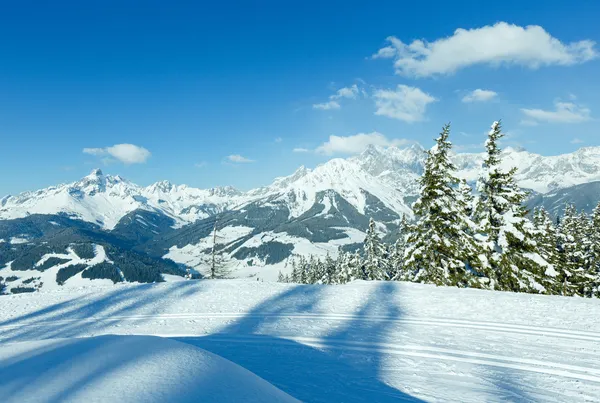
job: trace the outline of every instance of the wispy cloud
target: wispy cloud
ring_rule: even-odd
[[[357,99],[361,93],[366,94],[355,84],[349,87],[344,87],[337,90],[334,94],[329,97],[329,101],[322,103],[313,104],[313,109],[327,110],[340,109],[341,107],[339,100],[344,99]]]
[[[196,163],[195,162],[194,167],[199,168],[203,168],[207,166],[208,165],[207,162],[203,161],[201,162]]]
[[[555,65],[567,66],[586,62],[599,57],[593,40],[584,40],[568,43],[564,43],[552,36],[540,26],[532,25],[524,27],[504,22],[499,22],[495,24],[472,29],[457,29],[451,36],[438,39],[432,42],[417,39],[408,44],[393,36],[387,38],[388,45],[382,48],[371,57],[375,59],[394,59],[394,66],[397,74],[414,77],[425,77],[451,74],[461,69],[475,65],[488,65],[492,66],[509,65],[519,65],[534,69],[544,66]]]
[[[101,155],[104,161],[109,156],[127,165],[145,163],[151,155],[149,151],[143,147],[131,144],[118,144],[113,146],[104,148],[84,148],[83,153],[100,157]]]
[[[554,104],[555,110],[531,109],[522,108],[521,112],[529,119],[524,121],[555,123],[579,123],[591,120],[591,111],[587,108],[576,104],[572,102],[566,102],[556,101]]]
[[[310,152],[310,150],[306,148],[295,148],[294,147],[293,152],[298,153],[305,153]]]
[[[404,139],[389,139],[381,133],[375,132],[370,133],[361,133],[350,136],[330,136],[328,141],[315,149],[316,153],[325,155],[344,154],[357,154],[365,150],[368,145],[377,145],[386,147],[391,146],[399,146],[409,143],[409,141]]]
[[[313,109],[326,110],[336,110],[341,108],[340,104],[336,101],[330,101],[323,103],[313,104]]]
[[[466,103],[481,102],[485,102],[494,99],[498,95],[495,91],[479,89],[475,89],[467,94],[462,98],[462,102]]]
[[[250,163],[255,162],[254,160],[250,159],[249,159],[238,154],[233,154],[235,155],[231,155],[227,156],[227,160],[234,163]]]
[[[581,144],[585,143],[584,141],[578,138],[574,138],[569,142],[572,144]]]
[[[418,88],[399,84],[395,90],[385,89],[376,90],[373,95],[377,109],[375,114],[400,120],[411,123],[423,120],[426,109],[429,104],[435,102],[436,98]]]
[[[274,139],[275,143],[280,143],[284,140],[280,137],[278,137]]]

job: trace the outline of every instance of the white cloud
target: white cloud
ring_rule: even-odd
[[[278,137],[274,139],[275,143],[280,143],[284,140],[280,137]]]
[[[298,153],[305,153],[310,152],[310,150],[305,148],[295,148],[294,147],[293,152]]]
[[[341,107],[339,103],[335,101],[330,101],[325,103],[313,104],[313,109],[328,110],[340,109]]]
[[[376,132],[366,134],[362,133],[346,137],[331,135],[329,140],[317,148],[315,152],[326,155],[341,154],[356,154],[364,151],[368,145],[391,146],[399,146],[408,143],[408,141],[403,139],[388,139],[383,134]]]
[[[249,159],[238,154],[234,154],[236,155],[230,155],[226,158],[231,162],[238,163],[250,163],[255,161],[250,159]]]
[[[379,50],[372,58],[395,58],[394,65],[397,74],[416,77],[424,77],[454,73],[459,70],[474,65],[519,65],[534,69],[544,66],[557,65],[567,66],[582,63],[599,57],[593,40],[584,40],[568,43],[564,43],[553,37],[540,26],[532,25],[524,27],[504,22],[499,22],[494,25],[471,29],[457,29],[452,36],[438,39],[432,42],[416,40],[407,45],[395,37],[387,37],[389,45]]]
[[[375,114],[405,121],[410,123],[423,120],[427,105],[436,101],[436,98],[424,92],[418,88],[399,84],[396,90],[376,90],[373,95],[377,109]]]
[[[361,91],[356,84],[349,87],[344,87],[337,90],[335,94],[329,96],[329,101],[324,103],[313,104],[313,109],[327,110],[340,109],[341,106],[338,100],[345,98],[348,99],[357,99],[360,93],[365,94],[364,90]]]
[[[566,102],[556,101],[554,104],[556,109],[552,111],[539,109],[530,109],[522,108],[521,111],[528,119],[537,122],[560,123],[579,123],[591,120],[590,111],[589,109],[571,102]]]
[[[578,138],[575,138],[570,141],[571,144],[580,144],[584,143],[584,141]]]
[[[496,92],[490,90],[476,89],[474,91],[470,92],[462,98],[462,102],[466,103],[479,102],[485,102],[490,100],[494,98],[498,95]]]
[[[196,163],[193,165],[197,168],[202,168],[206,166],[207,166],[207,162],[203,161],[202,162]]]
[[[524,126],[532,126],[530,127],[538,126],[539,124],[537,121],[529,119],[525,119],[521,120],[520,124]]]
[[[84,153],[96,156],[106,155],[106,149],[100,148],[84,148],[83,150],[83,154]]]
[[[145,163],[151,155],[149,151],[143,147],[131,144],[118,144],[113,146],[104,148],[83,148],[84,153],[96,156],[109,156],[127,165]]]
[[[358,96],[360,91],[359,90],[358,86],[355,84],[350,87],[345,87],[338,90],[334,95],[330,96],[330,99],[336,99],[345,98],[356,99]]]

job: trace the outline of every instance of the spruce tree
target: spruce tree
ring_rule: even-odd
[[[534,215],[535,239],[537,247],[537,251],[543,259],[551,265],[546,268],[543,284],[547,289],[549,294],[561,294],[562,280],[560,268],[561,264],[556,228],[548,212],[542,206],[534,211]]]
[[[335,262],[327,252],[327,254],[324,261],[321,265],[322,269],[322,276],[320,280],[320,284],[334,284],[336,281],[336,271],[337,273],[336,264],[336,260]]]
[[[491,288],[510,291],[543,292],[544,288],[542,284],[545,271],[550,265],[536,251],[533,223],[527,218],[528,210],[522,205],[527,195],[518,186],[515,179],[516,167],[505,173],[501,168],[501,152],[498,143],[503,136],[500,122],[493,122],[486,144],[486,154],[483,173],[478,182],[479,194],[475,214],[479,232],[482,236],[485,255],[482,271],[489,279]]]
[[[377,233],[375,222],[372,217],[369,223],[369,227],[365,238],[364,245],[365,258],[364,267],[365,275],[367,280],[388,280],[387,253],[386,247],[381,241]]]
[[[390,255],[390,266],[394,276],[390,276],[392,280],[408,281],[409,275],[405,267],[405,255],[407,247],[407,238],[409,234],[409,225],[405,215],[403,214],[399,227],[398,236]]]
[[[558,234],[561,254],[561,279],[562,283],[561,292],[562,295],[577,295],[584,296],[591,293],[590,289],[594,279],[588,275],[586,268],[586,256],[585,243],[583,239],[584,235],[585,229],[582,230],[583,222],[581,215],[578,215],[574,206],[570,204],[566,206],[559,230]]]
[[[451,127],[447,123],[439,135],[433,148],[427,152],[427,157],[423,174],[420,180],[421,190],[419,199],[412,205],[417,221],[411,228],[407,243],[405,267],[409,271],[413,281],[431,283],[438,285],[450,285],[467,286],[471,281],[471,274],[467,268],[467,262],[477,256],[477,246],[474,239],[465,232],[466,228],[471,226],[466,215],[467,205],[458,188],[459,181],[455,175],[456,168],[450,159],[451,143],[448,139]]]
[[[591,218],[589,230],[590,246],[590,250],[589,254],[590,258],[589,267],[589,275],[593,278],[591,286],[593,295],[600,298],[600,223],[600,202],[594,209]]]

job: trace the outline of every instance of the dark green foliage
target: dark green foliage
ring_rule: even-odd
[[[73,265],[62,268],[57,272],[56,279],[57,284],[62,285],[70,278],[76,274],[86,269],[87,265],[83,264],[76,264],[78,265]]]
[[[232,256],[239,260],[247,259],[251,257],[257,257],[264,260],[266,265],[275,264],[281,262],[291,255],[294,247],[294,244],[283,243],[275,241],[261,244],[259,247],[242,247]]]
[[[107,279],[111,280],[115,283],[122,282],[121,277],[116,267],[112,264],[104,262],[90,267],[82,272],[82,277],[90,279]]]
[[[105,248],[108,256],[121,271],[127,281],[147,283],[164,281],[161,275],[161,269],[165,268],[169,270],[177,270],[178,266],[173,262],[154,258],[131,251],[119,249],[111,246]]]
[[[19,279],[19,277],[12,275],[14,276],[10,276],[5,279],[5,282],[11,282],[15,281]]]
[[[55,252],[53,248],[46,244],[39,245],[28,248],[21,250],[20,255],[13,261],[11,266],[12,270],[22,271],[23,270],[38,270],[42,271],[52,266],[44,265],[35,268],[36,263],[39,262],[44,255]],[[56,252],[64,252],[64,250],[59,251],[57,250]]]
[[[40,279],[40,277],[34,278],[36,277],[33,277],[29,278],[23,281],[22,284],[29,284],[36,280]]]
[[[175,220],[161,213],[153,212],[145,210],[136,210],[129,213],[121,219],[112,231],[113,234],[121,238],[132,242],[136,244],[141,244],[153,239],[158,235],[167,236],[171,232],[175,230],[171,227],[175,224]]]
[[[30,287],[23,287],[19,286],[19,287],[12,288],[11,291],[12,294],[29,293],[37,291],[36,290],[36,288]]]
[[[79,258],[84,259],[93,259],[95,256],[95,249],[93,244],[89,243],[76,243],[78,244],[74,244],[70,245],[72,249],[77,255]]]
[[[54,257],[52,257],[47,259],[44,263],[36,267],[35,268],[35,269],[43,272],[44,271],[57,265],[60,265],[68,262],[71,260]]]

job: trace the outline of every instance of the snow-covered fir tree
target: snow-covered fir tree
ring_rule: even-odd
[[[482,271],[488,278],[490,287],[501,290],[529,292],[544,292],[543,280],[549,264],[537,253],[533,225],[527,217],[528,212],[523,204],[527,194],[517,186],[515,179],[516,168],[506,172],[501,169],[501,151],[497,142],[504,136],[499,121],[493,123],[485,144],[486,154],[483,173],[478,182],[479,195],[476,208],[475,215],[483,241],[486,265],[482,267]]]
[[[364,242],[364,251],[365,257],[364,264],[365,280],[388,280],[388,254],[386,245],[382,243],[376,229],[376,224],[372,217],[369,223],[369,227]]]
[[[586,249],[587,243],[584,241],[586,229],[582,216],[577,214],[575,207],[570,203],[565,209],[558,232],[558,239],[560,250],[560,262],[561,274],[560,278],[562,282],[561,295],[577,295],[584,296],[591,293],[592,284],[594,279],[589,275],[586,269],[587,257]]]
[[[405,256],[407,245],[407,236],[408,238],[410,228],[405,214],[403,214],[399,226],[398,233],[398,237],[392,248],[390,255],[390,278],[396,281],[398,280],[405,281],[409,279],[409,274],[405,267]]]
[[[325,258],[323,264],[322,262],[321,268],[322,276],[319,282],[322,284],[332,284],[336,283],[337,277],[337,264],[335,260],[330,257],[329,252]]]
[[[600,223],[600,202],[594,209],[591,216],[589,230],[590,247],[589,256],[590,258],[588,271],[589,275],[593,277],[592,291],[592,295],[600,298]]]
[[[419,198],[413,205],[413,211],[418,220],[411,227],[406,254],[405,268],[409,271],[413,281],[432,283],[439,285],[452,285],[467,286],[470,282],[471,274],[467,268],[467,262],[477,256],[477,245],[474,239],[464,231],[470,226],[466,203],[458,188],[459,181],[455,174],[456,168],[450,159],[451,144],[449,140],[450,128],[449,124],[444,126],[433,148],[428,151],[423,175],[420,180],[421,189]]]
[[[537,251],[544,260],[553,266],[547,268],[545,272],[546,276],[544,280],[544,286],[548,288],[548,292],[553,294],[560,293],[562,285],[562,280],[560,258],[558,246],[557,231],[553,221],[548,212],[542,206],[534,211],[534,221],[535,232],[534,236],[537,247]]]

